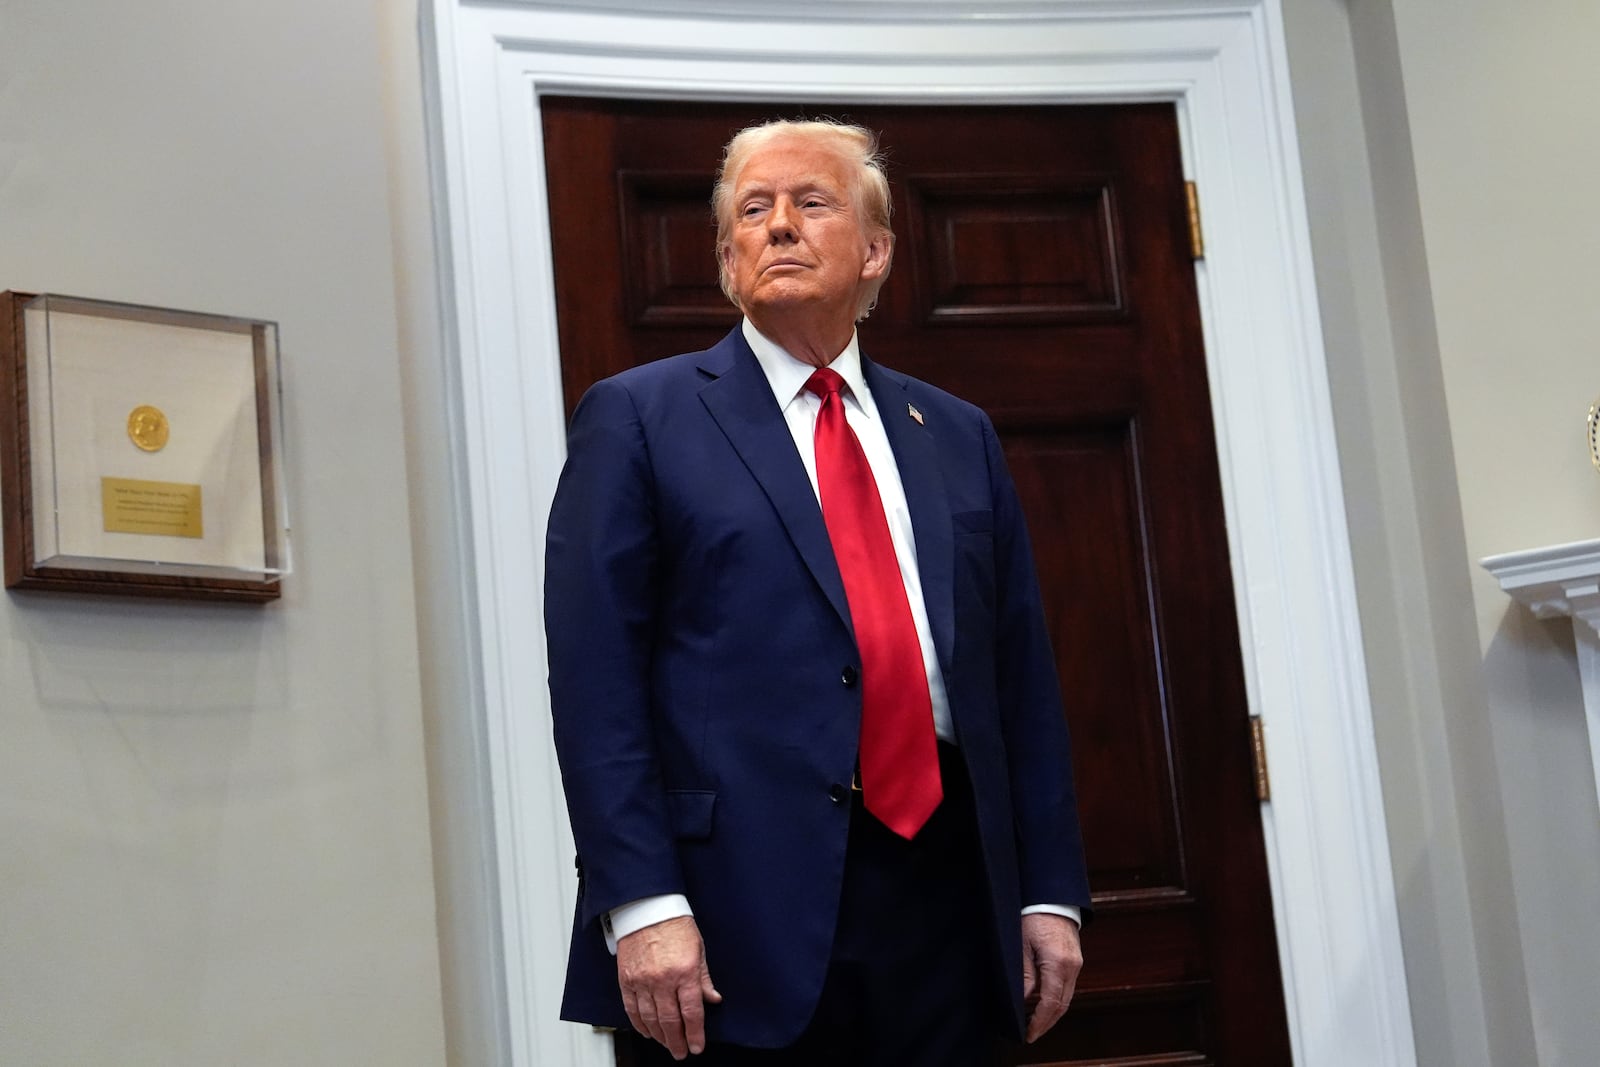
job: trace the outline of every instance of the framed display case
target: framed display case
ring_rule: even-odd
[[[46,294],[0,293],[0,514],[3,518],[4,581],[11,588],[262,602],[276,599],[290,566],[288,513],[283,488],[277,326],[270,322]]]

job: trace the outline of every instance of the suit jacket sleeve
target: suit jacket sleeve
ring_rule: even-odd
[[[659,553],[650,456],[639,414],[625,386],[605,380],[590,388],[575,413],[569,433],[569,453],[552,506],[546,553],[545,598],[554,735],[578,856],[580,884],[579,921],[587,926],[618,905],[649,896],[685,892],[666,812],[665,794],[651,722],[651,653],[656,624]]]
[[[996,584],[996,687],[1015,815],[1021,904],[1078,905],[1087,917],[1090,902],[1071,769],[1071,750],[1057,675],[1029,538],[1017,493],[992,424],[985,415],[982,425],[994,515]]]

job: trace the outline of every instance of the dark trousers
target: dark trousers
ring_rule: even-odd
[[[841,902],[831,961],[816,1013],[796,1044],[785,1050],[760,1050],[713,1044],[688,1063],[712,1067],[979,1067],[993,1063],[1008,1013],[1007,983],[1021,981],[1021,976],[1002,975],[989,917],[991,911],[983,876],[971,789],[958,752],[940,744],[945,799],[913,841],[901,839],[868,814],[855,794]],[[674,1062],[663,1046],[633,1033],[619,1036],[635,1067],[663,1067]]]

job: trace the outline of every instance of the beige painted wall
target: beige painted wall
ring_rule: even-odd
[[[1461,799],[1493,759],[1481,686],[1447,413],[1435,346],[1405,110],[1393,105],[1400,69],[1387,7],[1377,3],[1353,8],[1342,0],[1302,0],[1286,5],[1286,28],[1333,401],[1419,1063],[1431,1067],[1479,1067],[1524,1062],[1532,1049],[1519,968],[1484,968],[1484,958],[1509,948],[1504,927],[1487,919],[1482,900],[1509,886],[1497,793],[1479,790],[1476,806]],[[1508,955],[1521,959],[1514,937]]]
[[[1600,833],[1569,625],[1533,622],[1475,564],[1485,554],[1600,536],[1600,481],[1588,467],[1581,438],[1583,412],[1600,386],[1592,345],[1600,315],[1591,297],[1600,230],[1586,219],[1587,181],[1600,153],[1588,113],[1600,76],[1586,58],[1600,45],[1600,12],[1584,2],[1508,5],[1452,0],[1287,0],[1285,10],[1316,258],[1420,1063],[1440,1066],[1589,1064],[1600,1042],[1591,963],[1600,949],[1591,903],[1600,896]]]
[[[1499,4],[1485,0],[1395,0],[1394,9],[1416,165],[1416,177],[1469,558],[1600,537],[1600,476],[1591,468],[1583,442],[1584,410],[1600,392],[1600,224],[1594,220],[1594,175],[1600,172],[1600,136],[1593,103],[1600,95],[1600,7],[1588,0],[1549,0],[1536,4]],[[1514,893],[1496,907],[1519,930],[1538,1063],[1552,1067],[1587,1067],[1600,1047],[1599,926],[1593,912],[1600,895],[1600,819],[1569,623],[1533,621],[1479,567],[1469,566]]]
[[[125,5],[69,0],[0,0],[0,285],[272,318],[282,327],[289,482],[297,565],[282,602],[264,608],[0,594],[0,1063],[30,1065],[440,1065],[445,1062],[399,369],[384,89],[376,19],[371,5],[174,0]]]
[[[1394,0],[1442,364],[1455,436],[1469,549],[1475,556],[1600,537],[1600,480],[1588,461],[1582,435],[1585,409],[1600,393],[1600,228],[1594,203],[1594,176],[1600,172],[1600,126],[1593,109],[1600,92],[1600,7],[1589,0],[1548,0],[1527,6],[1480,0]],[[1507,605],[1487,578],[1479,586],[1479,630],[1488,649]]]

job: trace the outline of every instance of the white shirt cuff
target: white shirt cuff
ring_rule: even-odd
[[[603,927],[608,950],[614,955],[617,950],[617,943],[621,938],[646,927],[669,919],[693,914],[686,897],[681,894],[668,894],[644,898],[613,908],[603,920]],[[1052,914],[1062,916],[1081,926],[1081,909],[1075,906],[1040,904],[1023,907],[1021,914]]]
[[[1077,906],[1042,904],[1026,906],[1021,911],[1021,915],[1038,914],[1051,914],[1065,917],[1081,928],[1082,922],[1081,909]]]
[[[607,948],[614,956],[617,951],[617,943],[621,938],[646,927],[673,918],[692,915],[692,911],[685,896],[681,894],[667,894],[643,898],[614,908],[602,920]]]

